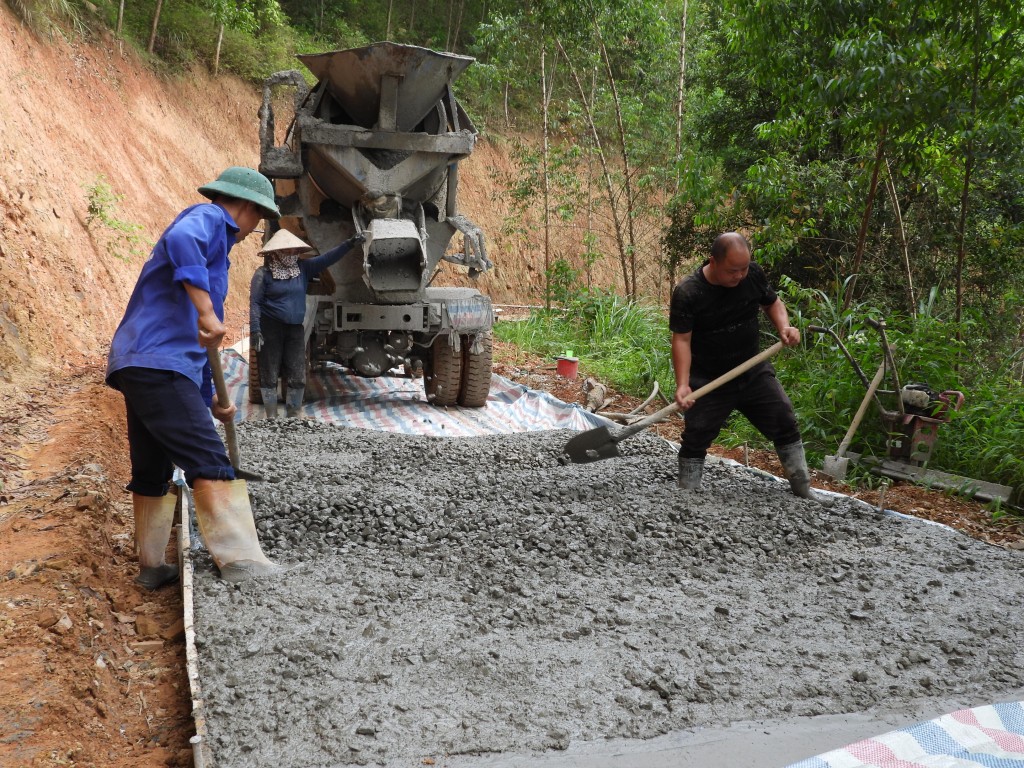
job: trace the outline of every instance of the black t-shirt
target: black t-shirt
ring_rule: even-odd
[[[715,377],[733,368],[759,352],[759,319],[761,308],[773,304],[778,297],[769,285],[766,275],[756,263],[751,262],[747,276],[734,288],[712,285],[703,275],[703,265],[680,282],[674,289],[671,302],[669,326],[672,333],[691,333],[691,375]]]

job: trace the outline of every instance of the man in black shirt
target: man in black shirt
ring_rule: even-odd
[[[778,381],[771,362],[765,361],[696,401],[687,398],[695,390],[759,353],[759,317],[762,312],[772,321],[784,346],[794,346],[800,342],[800,331],[789,324],[788,311],[769,284],[764,271],[751,260],[750,246],[740,233],[730,232],[719,235],[712,244],[710,260],[675,286],[671,302],[670,323],[673,363],[677,385],[675,399],[685,414],[685,427],[681,440],[678,483],[681,489],[698,489],[707,450],[734,409],[740,411],[763,434],[774,442],[794,495],[818,501],[810,489],[810,475],[793,406]]]

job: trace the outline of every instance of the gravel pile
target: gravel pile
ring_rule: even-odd
[[[429,756],[566,749],[570,741],[651,737],[679,729],[744,720],[915,707],[952,696],[982,704],[1024,684],[1020,606],[1024,597],[1024,558],[927,523],[899,518],[842,498],[831,510],[792,496],[786,484],[737,467],[709,463],[699,494],[676,489],[674,449],[657,438],[642,434],[621,443],[622,458],[578,465],[567,463],[561,450],[573,432],[549,432],[458,439],[406,436],[286,420],[239,424],[244,467],[269,479],[248,484],[264,550],[290,569],[279,579],[235,585],[220,582],[208,556],[196,557],[196,621],[206,722],[218,766],[327,766],[354,764],[419,765]]]

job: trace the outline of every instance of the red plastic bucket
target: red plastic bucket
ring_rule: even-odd
[[[577,378],[579,359],[575,357],[557,357],[556,371],[559,376],[570,379]]]

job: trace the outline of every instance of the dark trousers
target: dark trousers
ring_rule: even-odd
[[[784,446],[800,441],[801,437],[793,406],[776,377],[774,369],[770,363],[764,362],[742,375],[697,400],[684,415],[685,423],[679,454],[682,458],[703,458],[733,411],[739,411],[764,435],[777,446]],[[693,391],[710,382],[713,378],[691,374],[690,385]]]
[[[126,489],[144,496],[161,496],[167,493],[175,465],[182,469],[190,486],[196,478],[232,480],[236,477],[223,444],[215,428],[210,410],[204,402],[198,386],[187,377],[175,371],[130,367],[114,372],[111,381],[124,396],[127,414],[127,428],[131,465],[131,480]]]
[[[305,345],[303,324],[286,324],[265,316],[260,323],[264,342],[263,347],[257,354],[261,388],[276,389],[279,376],[285,378],[287,388],[297,389],[305,387]]]

